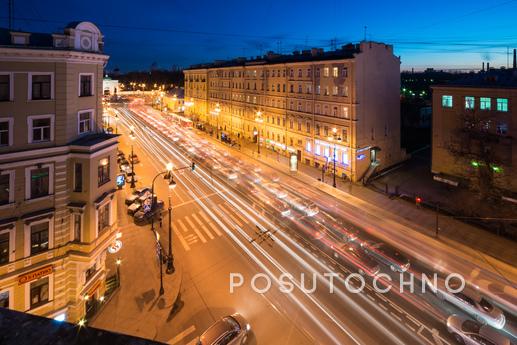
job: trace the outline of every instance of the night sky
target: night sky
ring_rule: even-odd
[[[507,49],[517,47],[517,0],[471,0],[397,1],[277,0],[247,1],[167,0],[92,0],[88,1],[68,0],[15,0],[15,29],[49,32],[61,31],[67,22],[77,20],[91,21],[98,25],[105,36],[105,51],[111,56],[109,68],[117,67],[124,71],[149,69],[153,61],[161,68],[181,67],[197,63],[240,56],[254,56],[263,54],[270,50],[286,53],[312,47],[331,48],[333,39],[336,46],[362,40],[367,26],[366,38],[394,44],[396,54],[401,56],[403,69],[432,67],[439,68],[478,68],[484,60],[496,67],[507,65]],[[7,0],[0,0],[0,26],[7,27]]]

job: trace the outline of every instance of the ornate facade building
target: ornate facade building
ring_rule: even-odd
[[[197,65],[185,70],[185,96],[186,114],[194,120],[207,123],[216,129],[218,135],[236,140],[260,141],[260,145],[286,155],[297,156],[297,162],[331,170],[335,156],[338,176],[346,177],[354,181],[367,180],[375,170],[383,169],[401,161],[405,154],[400,147],[400,59],[394,55],[392,46],[373,42],[364,42],[355,45],[350,44],[334,51],[325,51],[316,48],[287,55],[281,55],[272,53],[252,59],[238,58],[228,61],[216,61],[212,63]]]
[[[88,22],[70,23],[63,34],[49,34],[16,32],[0,28],[0,306],[33,314],[74,322],[84,317],[103,296],[105,288],[105,271],[106,249],[116,238],[115,176],[116,172],[117,136],[104,133],[102,129],[102,83],[103,69],[109,57],[103,53],[103,36],[94,24]]]

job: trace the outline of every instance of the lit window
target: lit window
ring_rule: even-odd
[[[465,109],[474,109],[475,105],[475,97],[470,96],[466,96],[465,99]]]
[[[110,201],[103,206],[98,209],[98,232],[99,234],[104,230],[110,226]]]
[[[453,97],[449,95],[443,95],[442,98],[442,107],[447,108],[452,108],[453,104]]]
[[[324,67],[323,73],[324,75],[324,77],[329,77],[329,67]]]
[[[81,112],[79,113],[78,126],[78,130],[79,134],[89,133],[92,129],[92,113],[91,111],[87,111],[85,112]]]
[[[306,146],[306,151],[311,152],[311,142],[309,141],[307,141]]]
[[[508,131],[508,127],[507,123],[499,123],[497,126],[496,130],[497,134],[504,135],[506,135]]]
[[[333,71],[332,73],[333,77],[337,78],[339,76],[339,72],[338,67],[333,67]]]
[[[49,249],[49,222],[48,221],[40,223],[30,226],[31,246],[30,255],[34,255],[45,251]]]
[[[49,278],[45,277],[38,280],[34,282],[30,283],[30,308],[33,309],[49,302]]]
[[[324,156],[328,158],[330,155],[330,149],[329,147],[325,147],[324,150]]]
[[[483,110],[490,110],[491,108],[491,98],[487,97],[481,97],[480,100],[480,109]]]
[[[315,145],[315,155],[321,155],[321,149],[320,145]]]
[[[508,112],[508,99],[504,98],[497,98],[497,111],[504,112]]]
[[[334,96],[338,95],[338,86],[334,86],[333,88],[333,92],[332,92]]]
[[[349,163],[349,161],[348,152],[343,152],[342,155],[342,162],[344,165],[348,165]]]
[[[110,166],[109,157],[107,157],[100,160],[98,166],[98,185],[99,187],[104,184],[110,181]]]

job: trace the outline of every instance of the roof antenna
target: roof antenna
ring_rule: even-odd
[[[367,39],[367,26],[364,26],[364,41],[368,40]]]
[[[8,18],[9,22],[8,26],[10,31],[14,30],[13,29],[14,15],[14,0],[8,0]]]

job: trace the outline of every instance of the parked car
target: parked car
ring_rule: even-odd
[[[136,200],[140,197],[146,193],[150,193],[151,192],[151,188],[149,187],[143,187],[135,190],[132,194],[127,197],[125,201],[126,205],[131,205]]]
[[[479,323],[486,324],[498,329],[502,329],[506,322],[505,316],[501,309],[495,306],[485,298],[475,289],[467,285],[463,289],[461,292],[450,292],[450,289],[457,290],[461,287],[460,282],[449,281],[447,287],[444,279],[437,278],[436,295],[439,299],[445,300],[474,317]],[[428,282],[429,287],[432,289],[431,282]]]
[[[479,323],[466,317],[464,317],[453,314],[447,318],[447,329],[453,336],[458,343],[468,345],[511,345],[510,340],[492,328],[486,325],[482,325]]]
[[[125,179],[130,182],[131,182],[133,178],[135,182],[138,182],[139,178],[138,177],[133,171],[130,171],[126,173],[127,178]]]
[[[164,206],[164,204],[162,200],[158,200],[153,209],[150,210],[146,212],[143,207],[134,214],[134,223],[137,225],[144,225],[150,223],[152,219],[158,220],[160,214]]]
[[[389,266],[392,271],[405,272],[409,269],[410,265],[409,259],[401,253],[394,247],[385,243],[379,242],[368,241],[361,244],[361,245],[366,254],[371,256],[380,262],[385,264]]]
[[[348,265],[352,264],[357,270],[359,274],[363,275],[366,274],[372,276],[377,275],[380,271],[380,267],[377,261],[370,256],[366,254],[358,242],[350,242],[348,243],[340,243],[336,245],[333,249],[334,253],[333,255],[336,260],[342,264]]]
[[[142,205],[139,199],[137,199],[128,207],[127,212],[129,215],[133,215],[141,209]]]
[[[129,155],[129,162],[132,162],[134,164],[138,164],[140,162],[138,156],[135,154],[131,155],[133,156]]]
[[[201,335],[197,341],[197,345],[229,345],[244,344],[246,341],[251,328],[250,324],[239,314],[236,313],[230,316],[223,317],[211,326]]]

